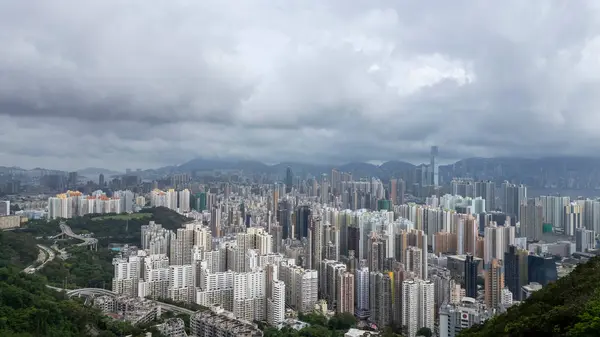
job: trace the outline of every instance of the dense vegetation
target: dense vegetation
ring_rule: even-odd
[[[520,305],[512,307],[505,313],[494,318],[482,325],[463,331],[459,337],[526,337],[537,336],[560,337],[595,337],[600,336],[600,256],[592,259],[587,263],[580,265],[569,275],[535,293]]]
[[[142,336],[144,331],[153,331],[154,329],[143,327],[134,327],[127,323],[113,320],[93,308],[84,306],[81,302],[66,298],[64,294],[53,291],[46,287],[47,281],[43,276],[25,274],[19,271],[32,263],[37,257],[38,253],[35,239],[27,233],[0,232],[0,337],[35,337],[39,336],[62,337],[97,335],[99,337],[111,337],[127,335]]]
[[[23,233],[16,233],[9,231],[0,231],[0,267],[12,266],[23,269],[28,266],[36,260],[38,256],[38,249],[36,246],[36,240],[31,235]]]
[[[356,319],[352,314],[344,313],[335,315],[329,319],[322,315],[314,313],[302,315],[298,317],[302,321],[310,324],[311,325],[298,331],[291,328],[284,327],[280,331],[273,327],[264,327],[264,337],[342,337],[346,331],[356,325]]]
[[[176,212],[164,207],[143,209],[139,214],[131,216],[112,214],[91,214],[66,220],[66,222],[72,229],[76,233],[84,234],[93,233],[95,238],[98,238],[101,246],[105,246],[109,243],[127,243],[137,245],[139,244],[141,232],[141,226],[148,224],[150,219],[168,229],[175,230],[185,223],[191,220],[181,215]],[[54,235],[59,233],[59,220],[35,220],[28,223],[24,231],[28,231],[37,236],[45,236]]]
[[[96,287],[100,288],[111,289],[111,284],[114,268],[112,265],[112,258],[117,254],[105,248],[96,251],[92,251],[85,247],[72,246],[66,249],[69,253],[69,258],[64,261],[59,258],[47,263],[40,273],[48,279],[49,284],[59,287],[73,288]]]

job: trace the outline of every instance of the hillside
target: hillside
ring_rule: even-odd
[[[535,336],[554,337],[596,337],[600,335],[600,257],[596,257],[588,262],[577,267],[569,276],[565,277],[535,293],[521,305],[510,308],[506,313],[498,316],[482,325],[461,332],[460,337],[531,337]]]
[[[34,239],[27,233],[0,232],[0,337],[74,337],[95,335],[99,337],[113,337],[126,335],[143,336],[145,331],[150,330],[145,327],[134,327],[127,323],[113,320],[102,314],[97,310],[84,305],[80,299],[69,299],[62,293],[57,292],[46,287],[47,281],[43,276],[26,274],[19,271],[37,257],[37,250]]]

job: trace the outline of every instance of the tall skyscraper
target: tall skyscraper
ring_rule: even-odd
[[[430,164],[429,168],[431,172],[431,185],[436,186],[438,186],[439,180],[439,171],[438,173],[439,168],[437,160],[438,152],[438,146],[432,146],[430,152]]]
[[[589,230],[584,228],[579,228],[575,230],[576,252],[586,252],[591,249],[594,249],[596,245],[595,238],[595,233],[593,230]]]
[[[285,189],[286,193],[290,193],[292,191],[293,185],[293,173],[291,167],[287,167],[286,171],[285,182]]]

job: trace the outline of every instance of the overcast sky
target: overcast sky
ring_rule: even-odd
[[[181,163],[198,156],[255,159],[270,163],[283,161],[328,162],[403,160],[416,163],[425,159],[430,145],[438,145],[445,161],[476,156],[536,156],[570,154],[599,154],[600,139],[600,1],[546,0],[465,1],[339,0],[172,0],[166,1],[58,0],[0,1],[0,165],[68,169],[99,167],[115,169],[156,167]]]

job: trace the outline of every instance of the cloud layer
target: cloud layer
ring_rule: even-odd
[[[600,94],[600,5],[595,1],[510,0],[501,2],[377,0],[373,1],[265,0],[79,1],[75,0],[0,1],[0,165],[38,166],[68,169],[96,166],[119,169],[177,164],[197,156],[253,159],[269,162],[289,161],[324,162],[403,160],[418,162],[426,158],[429,146],[436,144],[447,161],[471,156],[589,154],[599,150]]]

